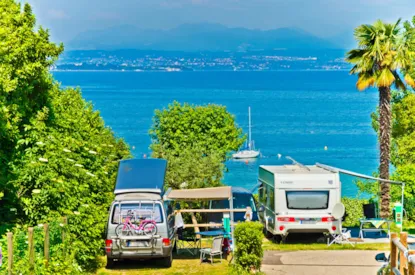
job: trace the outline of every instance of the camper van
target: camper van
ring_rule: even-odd
[[[123,259],[131,259],[135,260],[148,259],[160,259],[164,266],[170,267],[172,263],[172,251],[174,244],[174,221],[173,208],[169,203],[162,200],[164,184],[164,180],[167,164],[167,160],[157,159],[132,159],[120,161],[115,190],[115,198],[110,207],[106,233],[106,247],[107,265],[110,269],[116,261]],[[143,220],[155,226],[154,231],[149,233],[139,229]],[[130,220],[132,221],[127,230],[119,232],[115,229],[123,227]]]
[[[341,201],[341,186],[339,173],[331,171],[315,166],[306,166],[298,164],[294,165],[266,166],[259,166],[259,206],[258,211],[260,220],[264,225],[264,230],[267,234],[284,239],[290,232],[304,233],[328,232],[333,234],[341,232],[341,220],[335,219],[332,215],[332,211],[334,206]]]

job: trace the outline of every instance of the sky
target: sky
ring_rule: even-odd
[[[294,27],[299,28],[321,37],[330,37],[352,32],[353,28],[364,23],[372,23],[377,19],[392,22],[399,18],[410,19],[415,13],[414,0],[20,0],[31,4],[36,15],[39,24],[51,30],[52,38],[55,42],[69,42],[80,33],[90,30],[98,30],[116,26],[129,25],[144,29],[169,29],[185,23],[217,23],[232,27],[242,27],[254,29],[272,29],[284,27]]]

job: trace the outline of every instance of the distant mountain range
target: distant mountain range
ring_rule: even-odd
[[[125,49],[155,50],[172,51],[248,51],[282,49],[339,49],[344,48],[342,44],[345,41],[336,42],[338,38],[328,39],[320,38],[297,28],[282,28],[271,30],[257,30],[242,28],[231,28],[218,24],[185,24],[169,30],[151,30],[139,29],[132,26],[122,26],[110,28],[104,30],[90,31],[79,34],[76,38],[67,44],[67,48],[71,50],[75,49],[92,50],[100,49],[102,50]]]

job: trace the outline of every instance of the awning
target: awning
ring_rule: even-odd
[[[202,188],[196,189],[192,189],[172,190],[167,194],[166,199],[171,200],[181,200],[185,201],[200,200],[217,200],[230,199],[232,196],[232,188],[229,186],[223,186],[225,187]]]

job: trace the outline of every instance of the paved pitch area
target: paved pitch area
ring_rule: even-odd
[[[265,251],[261,270],[267,274],[290,275],[320,275],[324,274],[347,275],[364,275],[375,274],[381,265],[382,264],[375,261],[375,256],[379,251],[340,250],[338,251]]]

